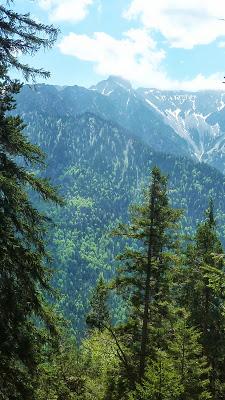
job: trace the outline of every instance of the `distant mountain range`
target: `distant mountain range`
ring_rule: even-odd
[[[26,85],[18,96],[18,111],[23,114],[32,113],[47,113],[58,118],[66,116],[74,117],[86,112],[90,112],[114,123],[118,124],[130,133],[143,141],[156,151],[188,156],[196,161],[203,161],[223,172],[225,171],[225,92],[215,91],[186,92],[180,91],[165,91],[141,88],[134,90],[129,82],[117,77],[112,76],[89,89],[77,86],[63,87],[44,85],[36,85],[34,91]]]
[[[89,293],[101,271],[106,277],[112,275],[115,267],[115,257],[125,243],[109,235],[110,230],[120,221],[128,221],[128,208],[131,203],[140,200],[140,187],[148,185],[150,170],[153,165],[158,165],[164,173],[169,175],[169,193],[173,206],[183,208],[182,230],[186,234],[191,234],[196,225],[202,218],[210,196],[214,199],[218,225],[222,238],[225,231],[225,177],[221,172],[204,163],[198,161],[200,157],[194,154],[191,140],[200,146],[200,136],[204,146],[211,149],[215,140],[219,122],[209,124],[208,119],[216,118],[222,122],[222,110],[217,110],[221,105],[222,93],[211,93],[211,102],[208,94],[165,93],[154,90],[141,89],[134,91],[128,83],[112,77],[87,90],[77,86],[65,88],[47,85],[37,85],[33,88],[25,86],[17,98],[17,110],[22,116],[27,125],[26,132],[32,142],[39,144],[47,156],[47,168],[46,175],[58,186],[66,202],[63,208],[43,205],[38,201],[37,206],[43,208],[55,223],[48,235],[51,249],[54,256],[54,264],[58,271],[54,282],[63,294],[61,306],[80,333],[83,329],[88,303]],[[186,132],[187,137],[181,132],[177,133],[178,127],[185,129],[179,119],[185,120],[190,130]],[[220,161],[219,168],[223,170],[223,154],[221,146],[221,154],[217,154]],[[200,119],[203,127],[208,126],[207,135],[200,128]],[[210,108],[211,114],[202,122]],[[195,128],[191,125],[191,121],[195,121]]]

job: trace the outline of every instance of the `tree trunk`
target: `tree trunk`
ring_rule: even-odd
[[[149,313],[149,307],[151,296],[151,287],[150,289],[152,270],[153,244],[152,245],[153,230],[154,217],[155,199],[155,188],[153,185],[152,189],[150,202],[149,207],[150,205],[150,227],[149,232],[148,249],[148,253],[146,271],[145,289],[144,298],[144,311],[142,324],[141,345],[140,353],[139,376],[140,382],[143,377],[145,373],[146,365],[146,352],[148,340],[148,335]]]

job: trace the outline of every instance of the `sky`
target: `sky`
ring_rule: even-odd
[[[51,72],[51,77],[46,83],[62,85],[79,85],[88,87],[112,75],[120,76],[130,81],[134,87],[147,87],[178,90],[225,89],[222,83],[225,73],[225,0],[219,0],[15,0],[14,7],[19,11],[25,13],[29,12],[32,17],[47,24],[52,24],[60,29],[60,33],[53,49],[39,52],[32,59],[25,57],[25,61],[36,67],[43,67]]]

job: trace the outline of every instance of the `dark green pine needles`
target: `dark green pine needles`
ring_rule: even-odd
[[[145,374],[148,358],[153,356],[157,345],[161,339],[160,331],[163,330],[163,322],[168,316],[168,308],[170,301],[170,293],[169,282],[171,270],[176,262],[176,252],[177,242],[175,233],[178,221],[181,214],[180,210],[173,209],[169,204],[167,193],[167,178],[163,176],[158,168],[153,168],[150,185],[145,194],[144,204],[136,205],[131,208],[131,223],[127,225],[120,225],[114,233],[128,239],[132,245],[125,250],[118,258],[121,262],[121,266],[118,270],[117,276],[112,286],[121,294],[129,307],[129,317],[126,323],[118,328],[120,339],[128,349],[129,371],[126,364],[124,372],[132,386],[141,381]]]
[[[36,76],[40,76],[43,78],[49,77],[50,73],[41,68],[35,68],[27,64],[21,63],[21,55],[34,55],[39,49],[52,47],[57,37],[58,30],[51,25],[45,25],[32,19],[29,14],[21,14],[13,10],[13,0],[9,0],[1,2],[0,7],[0,63],[8,69],[13,67],[22,73],[26,80],[31,77],[34,80]]]
[[[43,167],[44,157],[39,148],[28,141],[23,132],[24,124],[19,116],[12,116],[11,111],[16,107],[13,98],[19,91],[21,86],[15,81],[11,79],[11,67],[23,73],[24,79],[33,78],[37,75],[45,77],[50,74],[42,69],[37,69],[22,63],[19,57],[23,55],[32,55],[41,48],[51,47],[56,39],[57,30],[51,26],[46,26],[31,19],[29,14],[23,15],[12,10],[14,2],[10,0],[0,4],[0,260],[1,264],[0,273],[0,398],[6,400],[30,400],[34,399],[35,383],[35,374],[41,352],[40,350],[48,341],[55,330],[52,315],[44,299],[45,291],[49,291],[49,281],[50,273],[47,267],[48,259],[44,240],[48,219],[32,205],[28,193],[34,192],[44,200],[49,200],[55,203],[61,202],[53,187],[44,179],[38,178],[33,171],[38,167]]]
[[[200,343],[202,344],[204,354],[206,357],[211,370],[210,375],[210,387],[214,400],[222,399],[225,394],[225,379],[224,375],[225,355],[225,320],[224,309],[225,289],[224,285],[225,279],[224,262],[224,258],[222,246],[217,234],[212,201],[210,201],[209,207],[206,212],[205,220],[199,224],[192,244],[188,246],[186,253],[185,266],[183,273],[183,280],[182,305],[186,307],[190,313],[190,320],[192,325],[198,328],[201,333]]]
[[[0,86],[1,103],[0,108],[0,240],[0,258],[1,262],[0,279],[0,390],[2,399],[32,399],[32,378],[38,359],[39,350],[49,335],[40,327],[44,324],[49,328],[53,327],[48,309],[43,299],[42,289],[49,290],[49,272],[46,267],[47,255],[44,242],[45,229],[47,218],[31,205],[28,194],[28,189],[37,192],[43,200],[60,201],[55,191],[46,180],[36,177],[34,173],[28,171],[27,166],[31,168],[38,164],[43,164],[43,155],[37,147],[29,143],[23,133],[23,124],[20,118],[8,115],[14,106],[12,97],[19,89],[18,84],[8,83],[2,79]]]

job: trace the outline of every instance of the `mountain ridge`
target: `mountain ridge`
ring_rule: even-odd
[[[76,85],[67,87],[57,87],[50,85],[35,85],[33,90],[26,85],[18,96],[18,110],[22,115],[33,111],[44,112],[48,107],[48,113],[58,116],[75,116],[87,112],[91,112],[123,127],[157,151],[184,155],[196,160],[205,162],[225,173],[225,92],[219,91],[204,91],[196,92],[174,91],[163,91],[143,88],[133,89],[130,83],[117,77],[111,76],[88,89]]]

